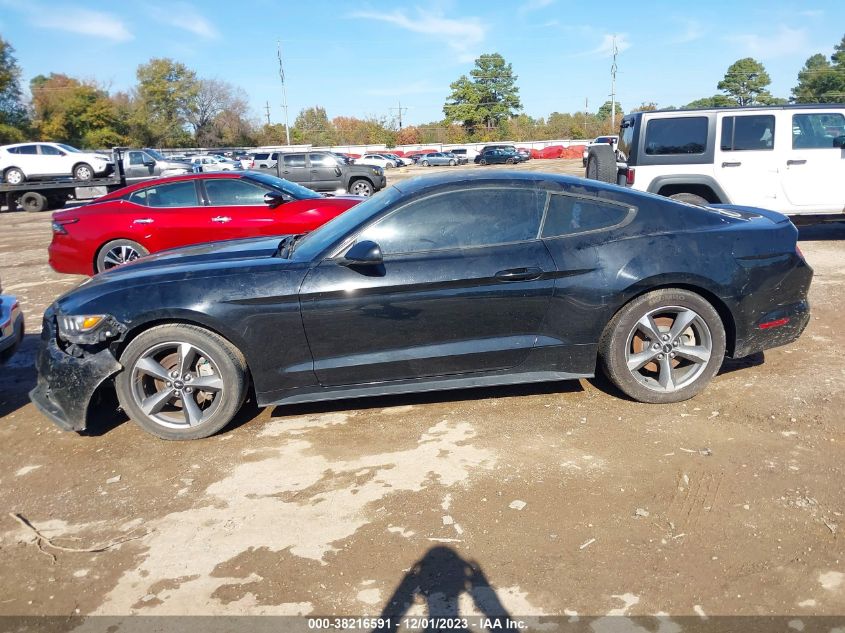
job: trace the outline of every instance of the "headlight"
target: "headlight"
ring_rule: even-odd
[[[105,340],[117,335],[114,319],[108,315],[59,315],[57,319],[59,335],[62,339],[68,342],[90,344]]]

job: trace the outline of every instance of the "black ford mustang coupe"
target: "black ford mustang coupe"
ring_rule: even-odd
[[[592,377],[598,364],[626,396],[647,403],[672,403],[692,397],[717,373],[725,355],[739,357],[796,340],[810,319],[807,295],[813,273],[796,247],[797,230],[785,216],[769,211],[738,207],[704,208],[593,181],[555,175],[524,173],[453,174],[402,181],[308,234],[212,243],[163,252],[102,273],[57,300],[45,313],[34,403],[63,429],[84,431],[103,389],[115,389],[122,409],[145,430],[166,439],[202,438],[221,430],[234,416],[251,390],[260,406],[453,388]]]

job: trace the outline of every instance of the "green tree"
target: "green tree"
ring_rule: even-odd
[[[735,100],[723,94],[714,94],[716,95],[695,100],[684,106],[685,109],[706,108],[733,107],[737,105]]]
[[[470,72],[470,77],[463,75],[450,85],[451,93],[443,107],[445,119],[448,123],[460,122],[469,133],[473,133],[482,125],[490,129],[498,126],[500,122],[515,116],[522,107],[516,82],[517,76],[513,74],[512,65],[506,62],[499,53],[481,55],[475,62],[475,66]]]
[[[597,119],[603,120],[610,119],[612,106],[611,101],[608,100],[603,104],[599,108],[597,112]],[[623,115],[623,110],[621,104],[617,101],[615,104],[615,109],[617,120]]]
[[[723,91],[735,101],[735,105],[745,106],[770,103],[773,98],[766,87],[770,85],[771,80],[762,63],[750,57],[740,59],[733,63],[728,69],[723,79],[718,83],[717,88]]]
[[[328,118],[325,108],[318,106],[302,109],[296,118],[292,131],[292,138],[297,143],[309,143],[316,146],[329,146],[335,143],[335,132]]]
[[[845,101],[845,36],[835,47],[835,51],[829,61],[823,54],[816,54],[810,57],[798,74],[798,84],[792,91],[792,101],[799,103],[835,103]]]
[[[155,58],[138,67],[136,74],[138,81],[135,94],[135,106],[133,114],[134,133],[152,146],[189,146],[193,141],[187,128],[196,110],[196,101],[199,90],[199,84],[195,72],[183,64],[167,58]]]
[[[127,124],[125,111],[111,98],[107,92],[95,84],[81,81],[63,74],[51,73],[49,77],[42,75],[35,76],[30,83],[32,98],[33,128],[39,139],[64,142],[81,147],[104,148],[127,143]]]
[[[23,104],[20,86],[20,78],[21,72],[14,54],[14,48],[0,36],[0,143],[6,143],[24,140],[26,127],[28,122],[26,109]]]

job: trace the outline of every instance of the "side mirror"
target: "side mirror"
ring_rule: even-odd
[[[833,140],[833,147],[836,148],[845,148],[845,135],[840,135],[842,136],[835,137]]]
[[[340,261],[341,265],[348,266],[375,266],[383,263],[383,255],[379,245],[371,240],[364,240],[353,245],[346,253]]]
[[[279,206],[283,204],[289,200],[281,193],[268,192],[264,196],[264,203],[273,208]]]

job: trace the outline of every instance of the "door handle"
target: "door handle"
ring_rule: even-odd
[[[741,162],[724,162],[721,164],[722,168],[731,167],[737,167],[741,166]]]
[[[218,216],[211,218],[212,223],[213,222],[220,223],[225,223],[230,222],[232,218],[227,216]]]
[[[802,165],[807,163],[807,159],[789,159],[791,160],[787,160],[787,166],[796,165]]]
[[[282,173],[286,174],[290,173],[289,170],[283,170]]]
[[[312,174],[313,173],[317,173],[319,171],[316,169],[311,169]]]
[[[542,269],[534,267],[530,267],[526,268],[520,268],[503,270],[496,273],[495,278],[499,281],[506,282],[530,280],[539,278],[543,273]]]
[[[151,218],[142,218],[133,220],[134,225],[135,224],[150,224],[154,222],[155,221]]]

